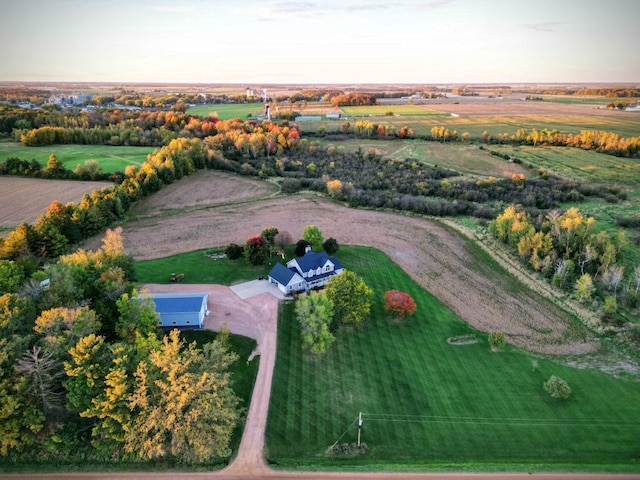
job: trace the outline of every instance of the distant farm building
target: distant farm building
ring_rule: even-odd
[[[331,112],[326,114],[326,118],[330,120],[338,120],[344,118],[344,116],[342,113],[338,112]]]
[[[304,121],[321,121],[323,117],[319,116],[306,115],[303,115],[295,117],[295,121],[297,122]]]
[[[162,328],[203,329],[204,318],[209,314],[207,307],[208,293],[156,293],[148,295],[152,299],[155,304],[156,312],[161,316],[157,326]]]

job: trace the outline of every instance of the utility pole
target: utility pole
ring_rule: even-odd
[[[360,446],[361,442],[361,430],[363,421],[362,416],[362,412],[359,412],[358,423],[358,434],[357,445]]]

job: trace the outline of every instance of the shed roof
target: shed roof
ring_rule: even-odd
[[[152,297],[156,306],[156,311],[161,314],[164,313],[174,313],[197,312],[201,310],[203,302],[207,296],[206,292],[201,294],[177,295],[168,296],[162,295],[152,295]]]

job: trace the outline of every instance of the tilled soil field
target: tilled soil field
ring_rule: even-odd
[[[23,222],[33,224],[41,214],[45,213],[49,205],[56,199],[64,205],[69,202],[79,202],[84,194],[113,185],[113,184],[105,182],[35,179],[16,177],[4,177],[0,178],[0,226],[9,227],[14,227]]]
[[[297,195],[241,205],[227,205],[169,216],[143,219],[123,224],[124,249],[138,260],[159,258],[193,250],[225,245],[232,242],[241,244],[251,235],[261,232],[265,227],[276,226],[279,230],[290,232],[294,240],[301,237],[304,226],[316,224],[327,238],[334,237],[342,244],[356,244],[376,247],[384,252],[414,279],[472,326],[486,332],[499,329],[506,333],[511,343],[540,353],[579,354],[594,351],[598,346],[597,342],[589,340],[587,330],[576,326],[575,321],[540,295],[523,288],[513,288],[514,277],[497,270],[481,259],[469,241],[453,230],[437,222],[422,218],[382,212],[347,208],[313,196]]]
[[[193,208],[239,202],[263,197],[277,190],[276,186],[265,182],[213,170],[206,170],[184,178],[177,182],[163,187],[161,194],[150,196],[136,203],[129,213],[133,215],[155,215],[174,210]]]

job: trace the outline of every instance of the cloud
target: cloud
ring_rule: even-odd
[[[525,25],[526,28],[539,32],[555,32],[557,26],[562,25],[566,25],[566,22],[549,22],[545,23],[529,24]]]

